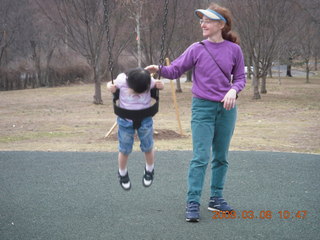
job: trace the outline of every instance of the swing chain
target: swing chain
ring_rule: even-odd
[[[109,72],[110,70],[112,85],[113,83],[113,62],[112,51],[110,33],[109,21],[110,11],[109,1],[107,0],[103,0],[104,10],[104,22],[106,30],[107,44],[108,55],[109,55],[108,64]],[[164,15],[162,28],[161,45],[160,50],[161,48],[160,56],[159,65],[160,63],[159,72],[159,78],[160,80],[161,72],[161,68],[163,64],[164,66],[164,56],[166,33],[167,24],[168,6],[169,0],[165,0],[164,9]]]
[[[168,6],[169,0],[165,0],[164,9],[164,15],[162,29],[161,44],[161,48],[159,64],[160,64],[159,69],[159,78],[160,80],[161,73],[161,69],[164,64],[164,48],[166,36],[167,20],[168,10]]]
[[[107,0],[103,0],[104,10],[104,22],[106,30],[107,44],[107,48],[109,57],[108,61],[108,65],[111,77],[112,85],[113,83],[113,61],[111,44],[110,33],[109,22],[110,10],[109,1]]]

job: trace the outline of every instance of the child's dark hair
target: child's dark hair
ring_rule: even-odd
[[[135,69],[130,69],[127,73],[127,83],[129,88],[133,89],[134,92],[138,93],[142,93],[148,90],[149,90],[151,82],[151,77],[149,71],[146,70],[142,68],[133,68]]]

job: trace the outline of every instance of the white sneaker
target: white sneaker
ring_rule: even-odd
[[[127,174],[125,176],[121,176],[119,172],[118,171],[118,176],[121,187],[125,190],[130,190],[131,188],[131,184],[130,179],[127,171]]]

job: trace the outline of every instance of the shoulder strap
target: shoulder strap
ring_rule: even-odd
[[[231,81],[231,80],[227,74],[225,73],[217,62],[214,57],[208,49],[206,45],[201,41],[200,40],[199,44],[203,45],[205,49],[211,57],[217,66],[218,66],[220,70],[225,76],[229,81],[230,83]]]

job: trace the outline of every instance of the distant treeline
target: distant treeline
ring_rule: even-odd
[[[38,73],[34,71],[29,71],[26,69],[4,69],[0,68],[0,91],[17,90],[29,88],[48,87],[53,87],[63,85],[68,85],[73,83],[86,82],[90,82],[90,76],[91,72],[89,67],[77,66],[71,66],[61,69],[50,67],[38,75]]]
[[[194,11],[199,8],[207,9],[212,2],[217,2],[231,11],[233,18],[232,28],[240,37],[240,45],[244,54],[246,65],[252,67],[252,79],[253,99],[261,98],[260,93],[267,93],[267,85],[266,78],[271,69],[274,62],[288,65],[288,70],[297,59],[302,59],[306,73],[306,82],[309,83],[310,62],[317,62],[320,57],[320,15],[319,0],[221,0],[217,1],[199,0],[169,0],[168,11],[165,11],[165,1],[153,0],[100,0],[96,1],[84,0],[69,1],[36,0],[29,1],[13,0],[1,0],[0,15],[0,90],[9,90],[29,88],[58,86],[79,81],[95,83],[94,102],[99,105],[102,101],[101,94],[101,81],[111,80],[108,63],[113,62],[113,75],[132,67],[160,63],[160,51],[172,61],[182,54],[188,46],[203,39],[202,30]],[[166,38],[162,38],[162,32],[165,26]],[[163,49],[160,48],[164,40]]]

